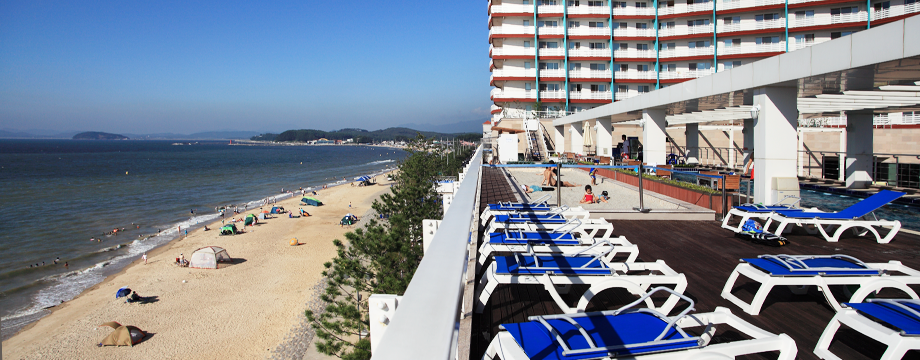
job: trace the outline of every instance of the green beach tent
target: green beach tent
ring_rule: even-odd
[[[320,206],[324,204],[319,200],[312,197],[303,197],[301,201],[306,204],[309,205],[316,206]]]
[[[220,230],[220,235],[233,235],[237,233],[238,231],[235,225],[235,224],[230,223],[232,224],[227,224],[221,227]]]
[[[248,214],[245,220],[244,226],[253,225],[257,220],[254,214]]]

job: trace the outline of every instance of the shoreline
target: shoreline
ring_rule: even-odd
[[[85,289],[73,299],[46,309],[48,313],[38,320],[24,326],[8,339],[3,342],[3,355],[15,358],[41,357],[25,348],[40,350],[42,346],[34,347],[35,343],[44,342],[38,338],[25,339],[31,334],[37,332],[47,332],[47,323],[60,323],[51,331],[60,336],[66,335],[66,330],[59,334],[57,328],[64,327],[58,318],[63,317],[75,318],[75,312],[77,318],[85,317],[93,310],[84,308],[87,302],[99,303],[100,293],[106,293],[101,296],[113,299],[107,303],[114,301],[114,297],[107,293],[109,287],[120,285],[127,285],[123,283],[129,281],[133,282],[132,288],[138,291],[142,296],[157,295],[142,287],[137,287],[135,282],[125,278],[136,278],[136,272],[150,272],[142,265],[139,256],[116,272],[107,276],[102,281]],[[360,208],[362,204],[369,209],[370,203],[378,198],[383,193],[389,191],[389,187],[370,186],[357,188],[365,191],[350,191],[338,185],[345,185],[345,183],[338,182],[328,184],[325,190],[319,189],[319,198],[327,204],[320,208],[304,207],[308,212],[324,213],[325,220],[321,226],[337,228],[337,219],[344,215],[343,209],[347,209],[347,203],[336,204],[336,200],[325,198],[331,196],[356,203],[350,212],[361,214],[365,213]],[[190,246],[198,246],[194,243],[200,242],[202,237],[215,235],[220,227],[220,219],[218,218],[212,221],[203,222],[190,229],[188,237],[179,236],[152,249],[147,252],[150,265],[156,262],[164,262],[178,254],[167,254],[167,252],[184,251],[179,249]],[[254,227],[247,227],[252,236],[248,234],[237,235],[229,238],[234,238],[243,236],[258,237],[263,229],[279,223],[283,224],[276,231],[286,231],[297,222],[309,221],[310,218],[302,219],[284,219],[282,215],[276,215],[274,219],[267,220],[266,224]],[[321,246],[323,242],[329,247],[333,238],[343,239],[344,232],[352,230],[344,228],[340,231],[321,232],[322,235],[307,241],[303,238],[298,237],[302,243]],[[296,211],[298,206],[300,197],[292,193],[287,193],[270,196],[268,198],[282,196],[286,198],[277,201],[278,205],[285,206],[286,209]],[[118,304],[123,306],[136,307],[146,307],[155,306],[167,300],[160,296],[163,300],[150,304]],[[111,356],[111,348],[104,348],[101,353],[95,353],[91,356]],[[379,171],[376,176],[384,176],[380,184],[386,183],[386,175],[394,170],[384,170]],[[234,256],[233,248],[232,244],[214,244],[227,248],[230,255]],[[284,340],[284,334],[279,334],[272,346],[276,346]],[[256,204],[250,210],[236,216],[240,217],[253,211],[260,205]],[[247,266],[243,263],[230,265],[229,268]],[[319,271],[315,271],[312,275],[320,280]],[[205,224],[213,231],[205,232],[203,229]],[[191,269],[200,272],[206,272],[215,270]],[[150,330],[139,323],[134,323],[143,329]],[[331,211],[338,211],[342,214],[327,214]],[[334,251],[326,253],[326,255],[334,256]],[[185,250],[188,254],[187,259],[193,249]],[[310,248],[311,246],[300,246],[296,248]],[[308,287],[312,287],[316,281],[312,281]],[[299,306],[303,306],[308,301],[303,301]],[[59,354],[72,354],[67,351]],[[368,194],[369,189],[376,190]],[[321,244],[315,244],[318,240]],[[87,329],[83,329],[85,333]]]

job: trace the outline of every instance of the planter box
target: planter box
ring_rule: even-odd
[[[685,188],[644,178],[643,181],[643,190],[653,192],[696,205],[705,208],[713,210],[720,215],[723,211],[722,205],[723,203],[721,194],[708,194]],[[638,175],[625,174],[609,169],[598,169],[597,174],[606,178],[634,186],[638,187]]]

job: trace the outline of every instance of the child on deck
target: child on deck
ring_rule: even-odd
[[[585,204],[589,204],[598,203],[602,201],[607,204],[607,200],[601,197],[596,197],[592,192],[592,187],[589,185],[585,185],[585,193],[583,199],[579,203]]]

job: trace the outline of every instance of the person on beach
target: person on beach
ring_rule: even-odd
[[[64,267],[67,268],[69,267],[69,263],[67,262],[65,262]]]
[[[547,179],[550,186],[557,186],[557,181],[555,176],[557,175],[556,170],[555,168],[548,168],[548,170],[550,170],[548,174],[548,179]],[[577,187],[578,185],[570,182],[564,181],[563,181],[560,186],[563,187]]]
[[[144,265],[148,264],[147,263],[147,253],[144,253],[142,256],[143,262],[144,260]]]
[[[521,185],[522,190],[526,193],[540,192],[544,190],[541,186],[533,185],[527,186],[529,185]]]
[[[58,258],[57,256],[53,263],[56,264],[58,264],[60,260],[59,256]]]
[[[353,207],[352,206],[352,204],[350,201],[349,203],[349,208]]]
[[[601,197],[597,197],[593,194],[591,185],[585,185],[585,193],[582,200],[579,202],[585,204],[589,204],[598,203],[602,201],[606,203],[607,201]]]
[[[589,174],[591,178],[592,185],[597,185],[596,180],[596,174],[598,169],[595,167],[591,167],[589,170]],[[598,163],[599,165],[599,160],[595,160],[594,163],[596,167]]]
[[[180,266],[184,266],[185,262],[185,258],[183,253],[180,253],[178,260]]]

